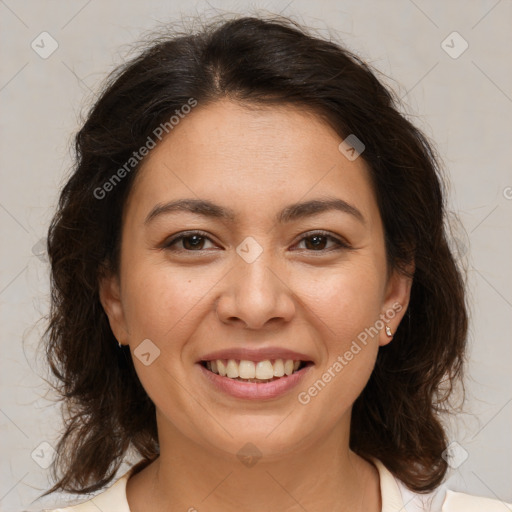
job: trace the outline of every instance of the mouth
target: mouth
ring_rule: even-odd
[[[273,400],[286,396],[302,382],[304,381],[314,365],[313,361],[293,359],[265,359],[256,361],[232,359],[199,360],[196,365],[205,379],[201,382],[206,383],[208,387],[226,395],[239,399],[252,401]]]
[[[300,372],[308,367],[313,366],[313,362],[309,361],[289,359],[268,359],[261,361],[256,361],[232,359],[217,359],[213,360],[203,360],[198,363],[208,371],[219,376],[240,382],[264,384],[282,379]]]

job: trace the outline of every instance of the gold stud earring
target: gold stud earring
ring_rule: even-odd
[[[387,336],[392,337],[393,335],[393,334],[389,326],[387,324],[385,327],[385,331],[387,335]]]

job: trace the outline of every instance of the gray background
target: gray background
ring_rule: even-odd
[[[0,277],[1,392],[0,419],[2,450],[0,494],[0,511],[39,510],[43,505],[30,504],[48,485],[48,470],[43,468],[50,460],[61,426],[59,411],[46,392],[44,358],[36,349],[44,323],[37,320],[48,311],[48,266],[42,246],[58,193],[71,164],[70,145],[81,116],[108,71],[121,62],[141,35],[163,23],[200,13],[206,17],[220,12],[253,13],[262,10],[289,15],[326,35],[337,33],[349,47],[393,79],[385,79],[404,100],[408,116],[436,142],[450,182],[448,206],[462,222],[454,225],[453,245],[467,266],[471,319],[466,413],[455,418],[450,433],[455,456],[448,484],[449,488],[512,502],[511,363],[512,274],[511,265],[512,176],[510,158],[512,99],[512,4],[511,0],[459,1],[394,0],[390,1],[307,0],[243,2],[125,1],[30,1],[0,0],[1,53],[0,100],[1,104],[0,193],[1,258]],[[59,46],[47,59],[39,55],[52,49],[46,30]],[[57,502],[57,496],[45,501],[45,507]]]

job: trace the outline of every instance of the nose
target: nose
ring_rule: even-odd
[[[237,324],[244,329],[259,330],[269,325],[290,322],[295,313],[295,305],[293,294],[281,272],[264,256],[265,252],[256,261],[249,263],[242,260],[238,262],[233,270],[229,272],[224,281],[224,287],[216,303],[217,316],[224,324]]]

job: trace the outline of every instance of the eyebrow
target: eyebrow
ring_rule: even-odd
[[[351,215],[364,225],[366,224],[365,219],[361,212],[356,207],[341,199],[328,197],[328,198],[315,199],[304,202],[295,203],[287,206],[278,213],[275,220],[279,223],[285,223],[330,211],[336,210]],[[144,222],[146,224],[158,217],[165,214],[169,214],[180,211],[186,211],[209,218],[214,218],[226,221],[234,222],[237,218],[235,211],[229,208],[218,205],[208,200],[196,199],[180,199],[161,204],[157,204],[150,212],[147,216]]]

